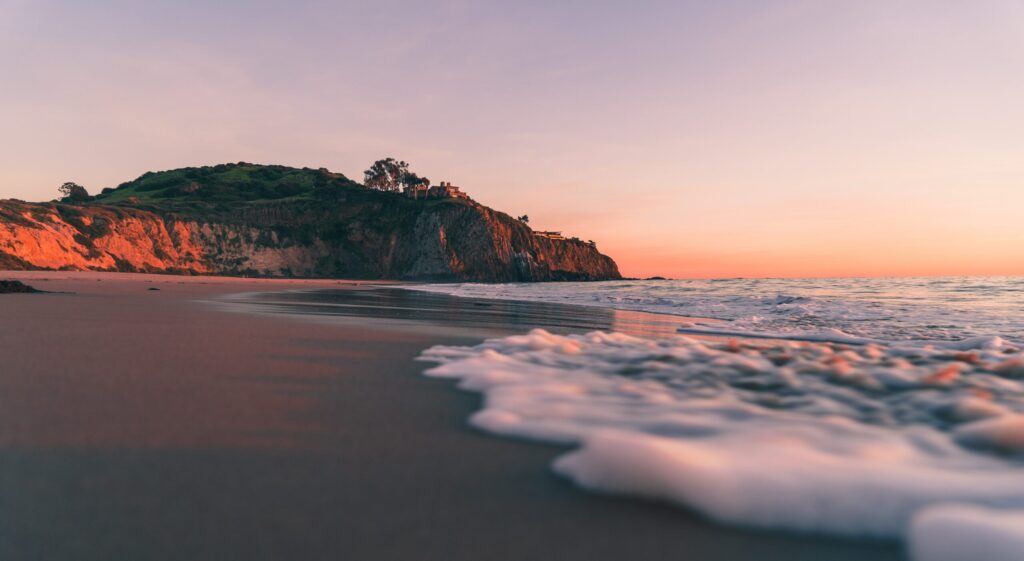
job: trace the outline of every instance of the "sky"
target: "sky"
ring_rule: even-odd
[[[744,277],[1024,274],[1024,1],[925,1],[471,1],[90,1],[0,0],[0,198],[50,200],[60,183],[71,180],[97,191],[154,170],[240,161],[329,168],[358,180],[372,161],[387,156],[405,159],[418,174],[460,185],[479,201],[514,215],[529,214],[532,226],[594,240],[629,276]]]

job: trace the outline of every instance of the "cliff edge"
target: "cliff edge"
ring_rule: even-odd
[[[150,173],[80,203],[30,203],[13,200],[0,200],[0,269],[37,269],[239,275],[278,277],[317,277],[482,282],[578,280],[620,279],[616,263],[590,243],[572,239],[554,239],[537,234],[521,221],[467,199],[414,200],[397,193],[375,191],[329,171],[239,163]]]

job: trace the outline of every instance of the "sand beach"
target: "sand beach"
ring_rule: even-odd
[[[450,382],[423,377],[419,353],[434,344],[475,344],[485,337],[523,332],[536,325],[563,332],[613,328],[655,331],[666,329],[664,316],[520,303],[482,302],[397,290],[363,282],[265,280],[94,273],[9,272],[0,277],[19,280],[47,293],[0,295],[0,558],[9,560],[210,559],[382,560],[523,559],[731,559],[901,559],[901,546],[739,530],[716,525],[677,507],[585,493],[552,473],[548,465],[560,447],[495,438],[468,427],[465,419],[479,407],[479,396],[456,390]],[[253,293],[277,293],[258,304],[239,302]],[[331,289],[330,296],[309,297],[307,290]],[[310,300],[334,308],[319,312]]]

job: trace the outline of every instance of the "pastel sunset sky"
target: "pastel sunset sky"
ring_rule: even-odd
[[[460,185],[479,201],[513,214],[529,214],[533,226],[591,239],[617,260],[624,274],[688,277],[1024,274],[1024,1],[1001,1],[537,1],[176,2],[0,0],[0,197],[48,201],[62,181],[75,180],[95,192],[152,170],[239,161],[331,168],[358,180],[371,161],[389,155],[410,161],[419,174]]]

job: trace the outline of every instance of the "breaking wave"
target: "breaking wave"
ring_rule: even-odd
[[[483,393],[485,406],[470,419],[474,426],[495,434],[570,444],[576,448],[555,460],[554,470],[590,490],[657,499],[683,505],[719,522],[749,527],[883,539],[906,539],[917,560],[944,560],[975,547],[997,559],[1017,559],[1024,534],[1024,358],[1020,346],[999,337],[961,338],[955,342],[850,345],[838,343],[746,340],[727,342],[701,341],[682,336],[652,340],[605,332],[563,336],[536,329],[528,334],[489,340],[473,347],[438,346],[425,351],[420,359],[436,363],[426,375],[459,380],[461,389]],[[796,298],[776,305],[803,306],[808,301]]]

